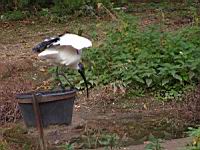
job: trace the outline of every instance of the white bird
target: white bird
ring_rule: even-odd
[[[80,63],[80,62],[82,51],[84,48],[88,48],[92,46],[92,42],[88,39],[84,37],[75,34],[65,33],[67,34],[59,35],[59,36],[47,39],[35,46],[33,49],[34,52],[38,52],[39,53],[38,55],[41,59],[45,59],[52,63],[59,65],[57,64],[59,64],[67,66],[69,68],[78,70],[78,71],[81,75],[86,85],[87,91],[87,97],[88,95],[88,88],[86,79],[84,73],[84,67],[82,63]],[[58,77],[58,66],[56,70],[57,75]],[[61,84],[62,86],[62,82],[59,80]]]

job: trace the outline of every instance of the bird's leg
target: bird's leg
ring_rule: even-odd
[[[59,77],[60,76],[64,77],[67,82],[69,83],[70,87],[70,89],[75,89],[75,88],[67,78],[65,74],[63,73],[59,73],[58,69],[58,65],[56,68],[56,75],[58,82],[59,80],[60,85],[63,90],[65,89],[65,85],[63,85]]]
[[[67,78],[65,74],[64,73],[60,73],[57,75],[62,76],[63,76],[68,83],[69,83],[70,87],[70,89],[74,89],[75,88]]]
[[[65,87],[62,83],[62,82],[59,77],[59,73],[58,66],[56,68],[56,79],[60,84],[60,88],[61,86],[62,90],[65,90]]]

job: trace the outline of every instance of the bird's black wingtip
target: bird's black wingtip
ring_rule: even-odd
[[[58,37],[54,37],[56,38],[51,38],[44,41],[38,44],[34,47],[32,49],[33,52],[39,53],[43,51],[53,43],[58,41],[59,40],[61,39]]]
[[[32,52],[37,53],[41,52],[40,51],[38,48],[34,47],[32,48]]]
[[[33,52],[38,53],[39,53],[45,50],[48,45],[49,44],[45,41],[43,42],[42,42],[38,44],[34,47],[32,49]]]

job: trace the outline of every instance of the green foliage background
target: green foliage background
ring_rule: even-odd
[[[111,7],[111,1],[109,0],[1,0],[0,3],[0,13],[2,13],[2,17],[0,14],[0,20],[21,20],[30,16],[35,16],[33,15],[39,16],[43,16],[48,17],[51,21],[60,22],[66,19],[66,16],[70,15],[76,13],[74,12],[82,11],[82,14],[95,14],[96,9],[98,3],[101,3],[108,8]]]
[[[104,5],[108,5],[112,2],[109,0],[1,0],[1,5],[2,9],[0,9],[4,11],[21,10],[25,10],[32,7],[33,8],[38,8],[36,9],[45,8],[55,7],[54,9],[58,8],[61,9],[68,9],[65,11],[69,11],[70,12],[78,9],[82,6],[86,4],[93,6],[96,6],[97,3],[103,3]]]
[[[92,75],[93,73],[92,80],[98,80],[97,84],[107,84],[112,82],[121,81],[125,87],[135,87],[137,86],[145,89],[160,90],[169,90],[174,89],[177,91],[188,85],[192,85],[198,83],[200,72],[200,42],[198,39],[200,35],[200,28],[197,26],[191,26],[171,32],[165,32],[161,30],[161,26],[157,25],[152,26],[141,29],[137,23],[138,21],[133,16],[125,15],[122,18],[122,26],[115,28],[107,34],[107,38],[103,45],[99,48],[96,48],[86,51],[86,58],[92,61],[93,66]]]

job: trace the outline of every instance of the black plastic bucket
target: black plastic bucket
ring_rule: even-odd
[[[41,115],[41,119],[44,127],[46,127],[49,125],[53,125],[57,124],[58,125],[63,124],[67,124],[67,125],[71,124],[74,102],[76,94],[76,90],[67,90],[63,91],[59,90],[59,91],[36,92],[35,94],[37,98],[39,105]],[[36,125],[35,118],[32,101],[33,97],[33,93],[21,93],[23,94],[19,94],[15,97],[18,99],[18,103],[25,123],[27,127],[35,127]]]

